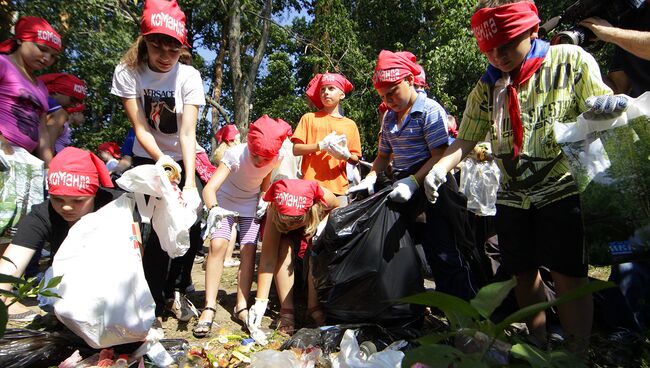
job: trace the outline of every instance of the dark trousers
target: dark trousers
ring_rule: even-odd
[[[156,304],[156,316],[162,316],[164,313],[165,303],[167,299],[173,297],[173,293],[177,290],[183,292],[192,282],[191,275],[194,259],[198,250],[202,247],[201,231],[200,226],[200,216],[190,229],[190,247],[187,252],[183,256],[171,259],[165,251],[161,249],[159,238],[153,229],[144,244],[143,267],[146,279],[153,297]],[[137,166],[145,164],[156,164],[150,158],[134,157],[133,164]],[[200,178],[197,175],[196,180],[197,189],[200,195],[203,188]],[[182,171],[182,178],[179,186],[182,188],[185,182],[186,173]],[[183,167],[182,160],[178,164]]]
[[[408,202],[400,205],[395,204],[402,213],[406,213],[413,218],[411,232],[415,239],[422,244],[426,260],[432,272],[436,286],[436,290],[459,297],[466,300],[473,298],[483,282],[483,277],[475,273],[481,269],[479,257],[474,242],[473,231],[468,219],[467,202],[466,198],[459,192],[457,183],[452,175],[448,174],[447,181],[438,190],[439,196],[435,204],[431,204],[425,196],[424,189],[420,188]],[[406,175],[405,174],[396,176],[397,180]]]

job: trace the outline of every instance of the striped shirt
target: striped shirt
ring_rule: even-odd
[[[513,133],[507,113],[507,106],[504,107],[504,119],[500,146],[496,136],[494,124],[491,117],[493,113],[493,80],[486,74],[477,84],[469,96],[458,135],[459,139],[474,141],[483,141],[490,132],[493,148],[501,173],[501,187],[499,191],[497,203],[514,207],[526,209],[533,205],[537,208],[579,192],[569,171],[569,164],[556,141],[553,131],[553,123],[558,122],[574,122],[579,114],[587,110],[585,101],[589,96],[611,94],[612,92],[601,79],[599,67],[593,57],[581,48],[573,45],[557,45],[550,48],[543,63],[536,73],[525,83],[517,87],[524,133],[520,156],[517,160],[513,160]]]
[[[382,126],[382,132],[378,151],[387,155],[393,154],[393,169],[395,174],[404,173],[414,173],[426,161],[431,157],[431,150],[450,143],[446,122],[447,116],[443,108],[435,101],[427,97],[426,93],[419,93],[401,127],[397,127],[397,114],[390,109],[385,116]]]

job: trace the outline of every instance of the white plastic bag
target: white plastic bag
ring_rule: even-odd
[[[250,368],[301,368],[300,360],[297,358],[293,351],[289,350],[280,351],[274,350],[264,350],[254,353],[251,357],[251,361]]]
[[[627,112],[615,115],[594,115],[587,112],[579,116],[576,123],[560,124],[555,122],[554,129],[556,139],[568,160],[570,169],[580,192],[585,237],[589,250],[590,264],[605,265],[650,257],[650,194],[647,189],[650,185],[650,91],[637,98],[629,101]]]
[[[0,172],[0,234],[3,241],[9,242],[15,233],[17,224],[22,216],[23,216],[31,210],[32,205],[42,203],[44,199],[44,180],[43,161],[37,158],[21,147],[12,146],[14,153],[11,155],[7,155],[0,148],[0,156],[8,166],[4,168],[5,170]]]
[[[471,211],[481,216],[492,216],[496,214],[496,209],[497,193],[499,188],[500,176],[500,171],[497,164],[494,160],[478,161],[471,157],[467,157],[463,162],[463,166],[461,170],[461,176],[459,189],[467,198],[467,208]]]
[[[128,191],[136,193],[136,200],[138,200],[138,209],[144,221],[151,217],[152,226],[160,241],[161,248],[172,258],[179,257],[185,254],[190,246],[189,228],[193,225],[198,216],[197,209],[189,208],[183,197],[182,191],[176,184],[171,182],[163,169],[155,165],[140,165],[123,173],[117,182],[120,187]],[[152,196],[145,206],[143,196],[137,197],[138,193]]]
[[[144,340],[155,318],[155,303],[146,282],[142,265],[140,245],[137,239],[137,226],[133,221],[134,199],[129,195],[123,195],[95,212],[83,216],[70,230],[66,238],[54,257],[52,268],[53,276],[63,275],[61,282],[54,292],[62,296],[54,304],[54,310],[58,319],[93,348],[103,348],[121,344]]]
[[[332,368],[400,368],[405,354],[395,348],[401,345],[402,341],[392,345],[381,351],[370,355],[369,357],[365,358],[362,355],[353,330],[347,329],[340,344],[340,352],[332,362]]]

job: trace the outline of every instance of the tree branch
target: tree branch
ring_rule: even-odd
[[[227,124],[231,124],[231,120],[230,116],[226,110],[217,102],[209,96],[206,96],[206,102],[218,110],[224,118]]]

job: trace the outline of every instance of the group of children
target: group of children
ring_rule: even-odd
[[[212,327],[225,256],[237,222],[241,247],[237,294],[233,316],[253,331],[257,330],[267,307],[271,284],[274,278],[280,303],[279,332],[291,334],[295,327],[293,291],[295,259],[304,257],[318,226],[334,208],[347,205],[347,194],[362,191],[374,192],[377,176],[392,167],[391,201],[413,205],[426,224],[420,237],[438,289],[469,300],[478,288],[461,248],[465,246],[454,219],[462,216],[458,204],[463,202],[450,172],[479,141],[490,139],[502,174],[496,221],[503,264],[517,279],[516,296],[521,308],[544,299],[538,267],[549,266],[560,296],[588,282],[578,191],[568,168],[567,160],[555,141],[552,128],[553,122],[569,122],[588,109],[587,98],[611,102],[611,90],[604,84],[594,58],[578,46],[552,46],[537,37],[539,18],[533,1],[481,0],[470,23],[479,47],[490,64],[469,97],[456,140],[450,139],[447,112],[419,87],[426,86],[423,69],[410,52],[380,51],[372,80],[383,106],[378,152],[370,173],[358,184],[350,188],[345,167],[358,164],[362,155],[360,137],[356,123],[343,115],[340,104],[354,88],[343,75],[331,73],[317,74],[308,85],[306,95],[318,111],[304,115],[293,132],[288,123],[265,115],[250,125],[246,143],[232,145],[223,152],[219,166],[203,187],[196,169],[196,156],[205,152],[196,142],[196,125],[199,107],[206,104],[200,72],[182,62],[187,45],[184,15],[175,1],[146,0],[140,35],[115,70],[111,92],[121,98],[127,115],[135,130],[132,164],[172,165],[182,176],[179,184],[188,207],[209,209],[207,231],[210,242],[205,275],[205,306],[193,331],[196,337],[208,336]],[[32,73],[51,65],[60,48],[60,37],[42,41],[24,30],[22,19],[16,28],[16,44],[9,54],[0,56],[0,87],[9,74],[33,95],[23,113],[6,119],[7,111],[1,108],[3,147],[20,144],[31,152],[42,147],[41,157],[47,157],[48,144],[38,145],[39,140],[50,139],[43,118],[48,104],[45,90]],[[183,321],[195,315],[183,294],[191,282],[190,273],[197,250],[201,245],[199,217],[191,229],[192,247],[184,256],[170,260],[153,233],[145,247],[143,264],[159,317],[167,308]],[[559,306],[559,315],[567,338],[579,349],[587,344],[593,312],[591,297],[587,296]],[[49,217],[62,216],[70,226],[97,204],[67,199],[99,195],[96,186],[93,192],[51,192]],[[284,158],[280,150],[285,139],[291,139],[294,155],[302,157],[301,178],[271,181],[272,172]],[[319,325],[326,321],[307,271],[308,304],[306,313]],[[547,341],[542,312],[527,321],[531,334],[540,341]],[[255,302],[248,300],[254,275],[256,246],[263,232]],[[0,263],[0,272],[21,275],[21,271]],[[162,13],[175,22],[154,22],[154,15]],[[96,166],[95,177],[103,178],[104,170]],[[49,90],[55,99],[62,90]],[[12,243],[12,250],[26,244]],[[52,187],[53,170],[47,179]],[[8,67],[19,72],[4,72]]]

